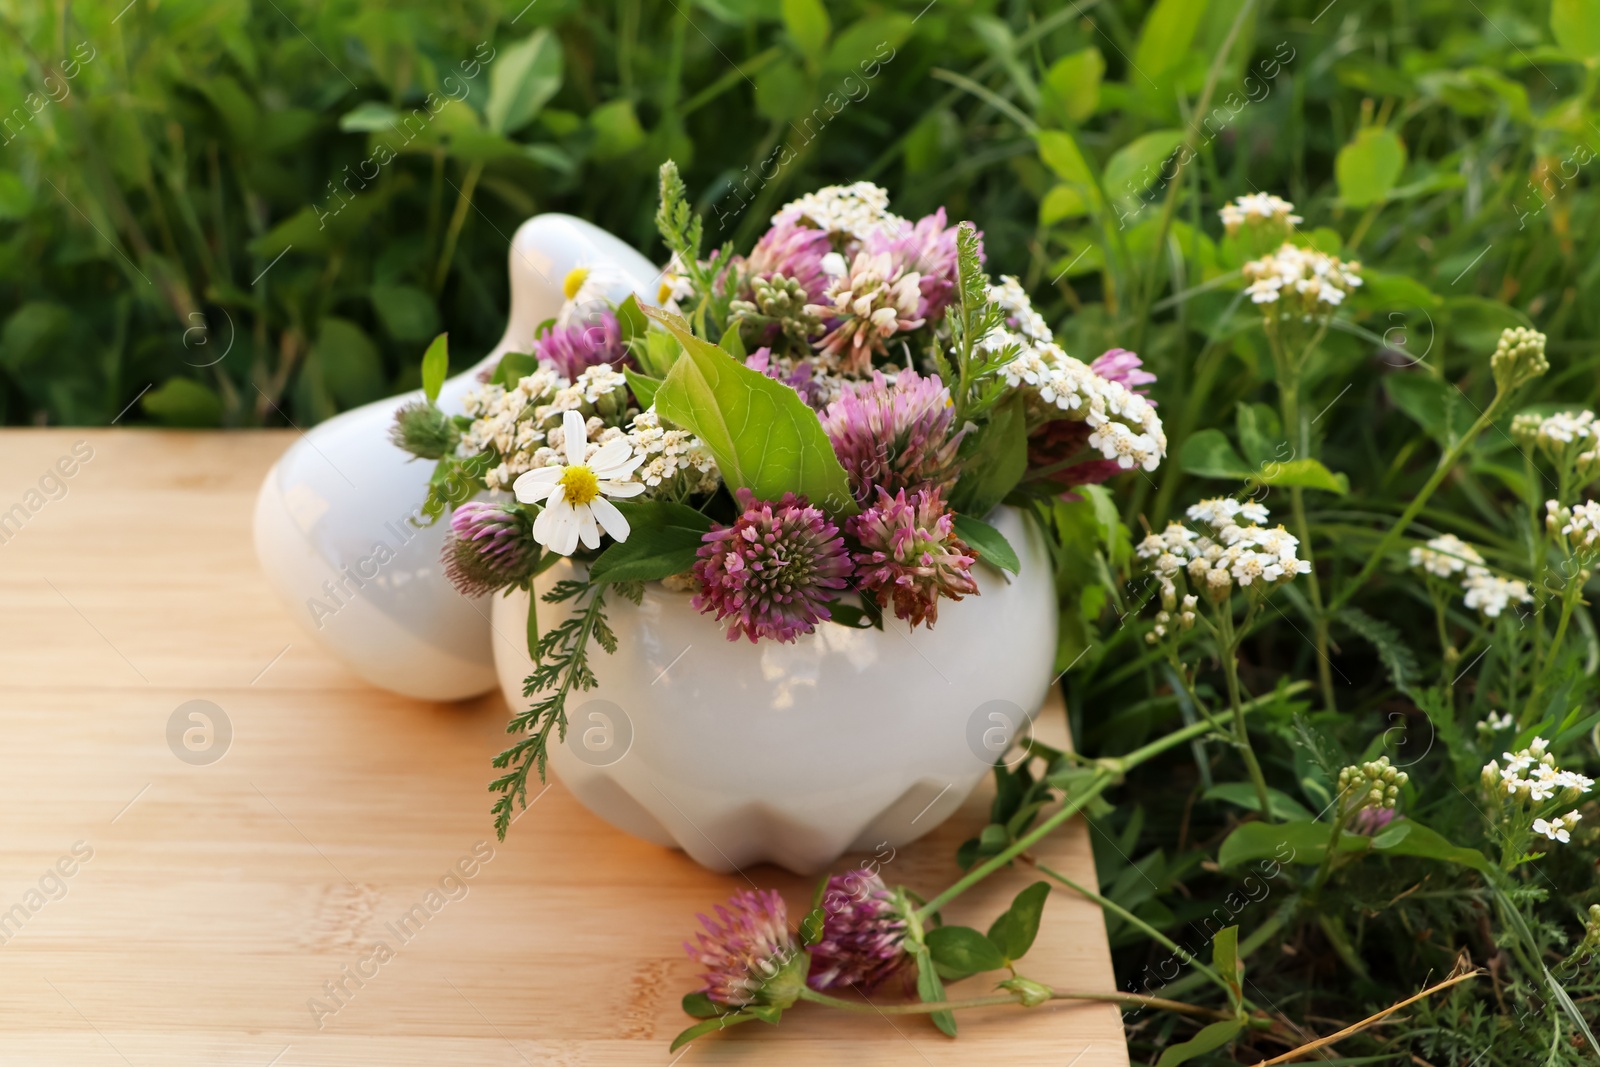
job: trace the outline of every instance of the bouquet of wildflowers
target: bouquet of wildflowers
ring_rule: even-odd
[[[1017,572],[1018,554],[986,517],[1004,502],[1027,508],[1128,470],[1154,470],[1166,452],[1163,424],[1141,388],[1154,380],[1136,354],[1115,348],[1088,364],[1064,352],[1016,279],[985,274],[982,236],[970,222],[951,226],[943,209],[914,222],[892,214],[884,190],[865,182],[822,189],[786,205],[750,251],[702,250],[702,227],[670,162],[662,170],[659,228],[671,255],[653,306],[604,298],[614,287],[603,265],[572,271],[559,315],[540,326],[532,353],[507,355],[465,398],[463,415],[448,416],[434,404],[447,360],[442,337],[424,358],[425,399],[400,409],[392,433],[397,446],[437,464],[425,512],[436,519],[451,511],[445,570],[467,596],[530,587],[536,575],[565,558],[585,565],[543,597],[574,606],[567,620],[541,634],[530,597],[531,707],[510,722],[519,740],[499,757],[497,827],[503,835],[533,767],[544,774],[550,735],[564,738],[566,697],[595,685],[589,645],[617,646],[602,609],[608,589],[638,599],[640,582],[661,581],[725,625],[729,640],[796,642],[825,624],[882,628],[886,611],[911,627],[935,625],[941,602],[979,594],[972,568],[981,564]]]

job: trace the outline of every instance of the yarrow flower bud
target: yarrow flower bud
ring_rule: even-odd
[[[1545,353],[1546,336],[1538,331],[1522,327],[1504,329],[1491,360],[1491,367],[1499,394],[1507,395],[1527,382],[1546,373],[1549,368]]]
[[[1391,766],[1387,755],[1376,760],[1348,766],[1341,770],[1338,780],[1338,791],[1344,802],[1346,814],[1353,815],[1365,809],[1393,809],[1398,799],[1400,789],[1408,780],[1408,774]]]

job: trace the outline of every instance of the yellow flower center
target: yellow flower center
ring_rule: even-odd
[[[665,305],[672,294],[672,288],[670,284],[663,282],[658,289],[657,304]]]
[[[566,299],[571,300],[576,297],[590,273],[588,267],[576,267],[567,274],[563,283],[563,291]]]
[[[564,500],[575,506],[587,505],[600,495],[598,479],[590,467],[586,465],[571,465],[566,467],[559,481],[564,490]]]

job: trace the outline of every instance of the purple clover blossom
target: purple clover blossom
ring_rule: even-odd
[[[446,576],[464,596],[475,598],[498,590],[525,578],[538,550],[528,525],[517,513],[500,505],[474,501],[459,505],[450,520],[451,533],[444,545],[442,556]]]
[[[777,273],[802,285],[810,302],[818,302],[823,298],[830,280],[822,265],[824,256],[833,250],[826,231],[805,226],[793,221],[779,221],[760,238],[744,262],[744,270],[749,278],[768,278]]]
[[[1397,815],[1393,807],[1366,807],[1357,812],[1351,819],[1347,827],[1348,832],[1368,837],[1375,836],[1392,822]]]
[[[588,367],[602,364],[621,365],[628,357],[622,342],[620,327],[615,314],[610,308],[602,307],[589,314],[590,321],[577,321],[566,327],[554,326],[535,342],[534,352],[540,363],[551,367],[570,381],[574,381]]]
[[[741,487],[735,495],[742,513],[732,526],[718,527],[705,535],[694,570],[701,587],[693,602],[702,613],[715,612],[718,620],[733,619],[726,634],[731,642],[744,635],[753,643],[766,636],[785,643],[814,630],[817,623],[832,618],[828,604],[845,585],[852,568],[849,554],[836,527],[803,497],[788,493],[777,503],[757,501],[749,490]]]
[[[939,318],[953,298],[959,281],[957,227],[948,226],[944,208],[940,207],[933,214],[923,217],[914,226],[902,227],[899,232],[880,231],[869,238],[867,248],[874,252],[888,252],[897,264],[920,275],[919,288],[922,299],[916,317],[931,320]],[[979,259],[984,261],[980,232]]]
[[[908,958],[902,946],[907,924],[894,907],[894,898],[877,873],[864,870],[856,870],[829,878],[820,899],[823,916],[821,939],[811,947],[811,968],[806,982],[817,991],[853,986],[868,993],[899,970]]]
[[[893,496],[879,488],[877,502],[848,521],[847,530],[863,547],[854,556],[859,585],[873,595],[881,608],[892,599],[896,616],[914,627],[920,624],[935,625],[940,597],[958,600],[979,590],[969,571],[976,558],[966,544],[953,533],[953,518],[935,487],[909,494],[903,488]]]
[[[713,907],[720,924],[703,914],[697,915],[704,929],[694,946],[685,941],[683,946],[689,957],[707,969],[701,976],[705,981],[703,992],[714,1002],[739,1007],[755,1003],[777,1003],[784,1008],[793,1003],[795,991],[777,987],[785,984],[774,981],[801,952],[788,929],[785,903],[777,891],[740,890],[731,897],[726,905]]]
[[[1146,395],[1149,391],[1138,387],[1154,383],[1157,379],[1153,373],[1143,370],[1142,360],[1136,353],[1120,348],[1112,348],[1096,358],[1090,365],[1090,369],[1101,378],[1117,382],[1135,392]]]
[[[747,356],[744,365],[793,388],[810,407],[820,410],[826,406],[827,385],[815,375],[816,369],[813,364],[804,360],[795,360],[792,369],[786,375],[780,363],[774,362],[770,348],[764,346]]]
[[[822,413],[822,424],[849,479],[856,503],[866,506],[874,499],[875,490],[947,488],[956,473],[955,458],[963,432],[951,433],[953,411],[948,392],[937,375],[923,377],[911,370],[901,371],[892,385],[877,371],[871,381],[845,384],[843,393]]]

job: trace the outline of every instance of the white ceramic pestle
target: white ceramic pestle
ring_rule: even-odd
[[[412,459],[388,439],[395,409],[421,396],[420,391],[382,400],[342,414],[301,435],[270,470],[259,493],[253,524],[257,553],[270,584],[311,638],[372,684],[413,698],[460,700],[486,692],[496,685],[488,597],[476,601],[461,596],[444,576],[440,556],[448,519],[429,526],[412,524],[426,495],[433,463]],[[608,298],[619,301],[632,291],[653,302],[660,274],[645,258],[621,240],[578,218],[544,213],[520,225],[509,252],[511,311],[506,332],[494,350],[472,369],[445,382],[438,403],[454,413],[478,374],[507,352],[531,352],[537,326],[560,311],[565,277],[576,267],[588,267]],[[507,639],[524,640],[520,629]]]

